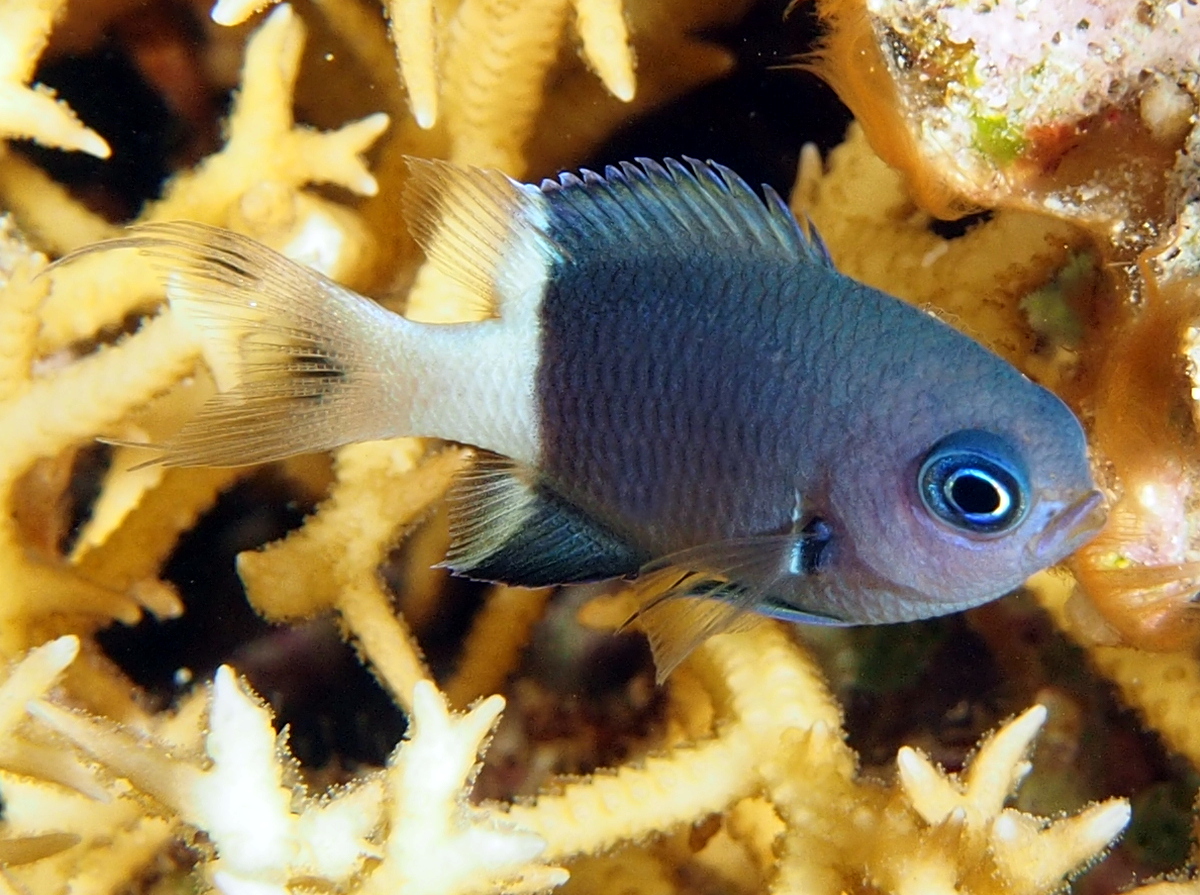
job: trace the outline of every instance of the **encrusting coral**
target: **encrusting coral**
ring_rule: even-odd
[[[855,111],[879,154],[906,174],[918,200],[935,213],[952,216],[975,205],[1035,208],[1102,232],[1115,245],[1139,250],[1152,246],[1191,195],[1198,161],[1186,148],[1195,125],[1200,63],[1195,50],[1200,23],[1194,3],[1113,1],[1098,3],[914,3],[907,0],[822,0],[821,9],[834,26],[815,62]]]
[[[287,713],[264,685],[265,704],[229,665],[164,709],[99,648],[114,622],[177,618],[192,608],[163,568],[227,490],[251,481],[256,470],[131,468],[144,456],[131,446],[110,446],[80,522],[74,493],[97,436],[135,442],[171,430],[214,388],[193,336],[161,303],[161,274],[134,252],[94,253],[52,268],[47,262],[117,229],[57,184],[38,163],[6,146],[0,157],[0,433],[0,653],[8,669],[0,685],[0,893],[216,891],[234,895],[322,892],[452,895],[557,890],[572,895],[606,892],[947,893],[1012,895],[1056,892],[1107,852],[1131,820],[1131,802],[1106,790],[1042,814],[1014,803],[1036,775],[1032,749],[1040,729],[1056,730],[1054,691],[985,737],[971,759],[953,763],[932,748],[893,744],[865,770],[849,741],[842,708],[812,655],[775,621],[708,640],[657,694],[628,685],[620,711],[654,713],[654,723],[573,765],[577,776],[552,779],[554,756],[520,757],[520,720],[532,724],[537,686],[565,688],[556,671],[522,666],[525,644],[558,635],[562,653],[630,642],[610,634],[629,615],[629,594],[581,592],[583,632],[552,592],[493,587],[476,594],[482,608],[459,619],[438,560],[446,532],[435,506],[470,452],[411,439],[346,447],[333,457],[279,463],[273,471],[314,508],[290,534],[236,561],[250,607],[273,624],[332,617],[408,721],[407,736],[378,767],[348,763],[321,776],[300,765],[297,733],[277,732]],[[410,316],[450,322],[477,314],[421,261],[396,219],[406,152],[538,173],[572,164],[617,125],[728,68],[729,54],[694,34],[733,19],[743,5],[655,0],[390,1],[391,26],[348,0],[324,0],[298,9],[277,4],[245,30],[245,54],[220,149],[175,172],[135,221],[195,220],[243,231],[355,287],[402,295]],[[817,223],[842,269],[944,315],[1083,407],[1124,359],[1077,353],[1109,322],[1136,316],[1111,295],[1130,275],[1105,279],[1106,246],[1068,220],[1007,207],[956,240],[938,236],[902,181],[854,134],[826,162],[806,149],[793,204]],[[1191,716],[1200,690],[1195,653],[1150,654],[1091,636],[1121,627],[1071,612],[1072,579],[1041,575],[1030,589],[1174,750],[1200,765]],[[104,155],[108,145],[45,90],[29,84],[63,3],[13,0],[0,7],[0,135]],[[1000,189],[925,193],[934,212],[1006,200]],[[1123,71],[1113,81],[1164,108],[1153,127],[1182,141],[1170,94],[1152,98]],[[334,131],[302,125],[305,91],[354,99],[321,111]],[[387,63],[369,88],[333,68],[345,56]],[[832,80],[843,88],[874,40],[860,28]],[[976,32],[965,5],[937,20],[958,35],[950,63]],[[221,0],[211,18],[228,25],[272,4]],[[1177,878],[1143,886],[1143,895],[1193,892],[1184,866]],[[1147,527],[1123,532],[1120,562],[1139,560]],[[867,11],[846,4],[824,10],[836,26]],[[306,66],[328,62],[329,83],[305,86]],[[429,631],[456,626],[451,656]],[[1160,236],[1175,224],[1162,201],[1153,220]],[[1107,297],[1119,310],[1093,314],[1086,300]],[[394,89],[394,47],[407,97]],[[1171,563],[1194,562],[1190,540]],[[1086,297],[1060,295],[1081,279]],[[846,48],[832,37],[825,62]],[[559,705],[547,725],[564,727]]]

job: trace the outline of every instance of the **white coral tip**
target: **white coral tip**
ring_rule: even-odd
[[[1085,836],[1100,847],[1107,846],[1122,833],[1130,821],[1132,812],[1131,805],[1124,798],[1113,801],[1097,810],[1085,825]]]
[[[1016,786],[1029,770],[1029,765],[1023,757],[1048,717],[1046,706],[1035,705],[999,730],[981,749],[966,774],[967,789],[978,808],[988,816],[997,813]]]
[[[76,636],[66,635],[35,648],[13,668],[9,676],[0,687],[0,726],[11,725],[25,712],[25,702],[41,698],[52,687],[63,670],[73,662],[79,652],[79,640]]]
[[[933,824],[939,823],[960,804],[961,797],[952,784],[938,769],[916,750],[906,746],[897,752],[897,765],[900,784],[913,807],[926,823]]]
[[[111,157],[111,148],[105,139],[93,130],[85,127],[80,130],[72,144],[66,148],[73,148],[100,159],[107,159]]]
[[[254,14],[267,6],[271,0],[218,0],[210,12],[210,17],[215,23],[225,26],[234,26],[242,23]]]
[[[46,665],[59,671],[63,670],[71,664],[78,655],[80,644],[79,638],[73,635],[65,635],[47,643],[38,648],[37,652]]]
[[[991,832],[991,848],[999,869],[1008,879],[1014,891],[1040,891],[1057,886],[1063,879],[1095,859],[1124,829],[1131,816],[1129,803],[1124,800],[1113,800],[1092,807],[1075,816],[1062,819],[1043,827],[1043,820],[1007,808],[994,822]]]

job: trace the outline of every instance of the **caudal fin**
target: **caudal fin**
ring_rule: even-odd
[[[533,416],[529,407],[515,407],[511,415],[516,422],[496,430],[494,401],[481,397],[485,410],[459,405],[446,414],[444,395],[464,393],[468,384],[516,376],[521,380],[510,391],[523,394],[537,362],[533,316],[555,247],[546,232],[547,205],[539,189],[523,186],[497,172],[457,167],[444,162],[412,159],[404,203],[408,223],[432,263],[488,315],[505,317],[506,326],[489,350],[465,341],[459,345],[397,315],[251,239],[223,229],[192,222],[146,224],[59,260],[60,265],[84,253],[130,248],[152,259],[162,272],[172,312],[195,331],[219,391],[179,433],[157,446],[167,466],[239,466],[371,440],[415,434],[453,438],[524,456],[533,436],[520,427]],[[504,355],[503,373],[463,373]],[[471,353],[469,358],[447,358],[439,349]]]
[[[128,235],[87,248],[83,252],[130,248],[150,257],[162,268],[172,311],[197,332],[205,358],[216,380],[218,392],[187,425],[160,446],[162,463],[169,466],[239,466],[328,449],[348,443],[405,434],[389,430],[386,396],[387,337],[401,319],[352,291],[250,239],[229,231],[189,221],[141,225],[130,230]]]

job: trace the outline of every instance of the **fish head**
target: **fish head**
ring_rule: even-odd
[[[1093,482],[1084,433],[1077,419],[1060,399],[1005,365],[996,375],[968,378],[908,394],[910,414],[877,419],[859,429],[859,443],[848,445],[828,485],[831,507],[848,545],[843,554],[845,580],[864,582],[854,616],[868,621],[905,621],[969,608],[1008,593],[1035,572],[1058,563],[1097,534],[1105,521],[1105,501]],[[890,407],[904,407],[904,394]]]

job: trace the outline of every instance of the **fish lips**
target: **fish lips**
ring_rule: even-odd
[[[1100,532],[1107,520],[1107,509],[1102,492],[1093,489],[1069,504],[1052,518],[1041,533],[1029,543],[1027,549],[1040,568],[1045,568],[1058,562],[1088,542]]]

